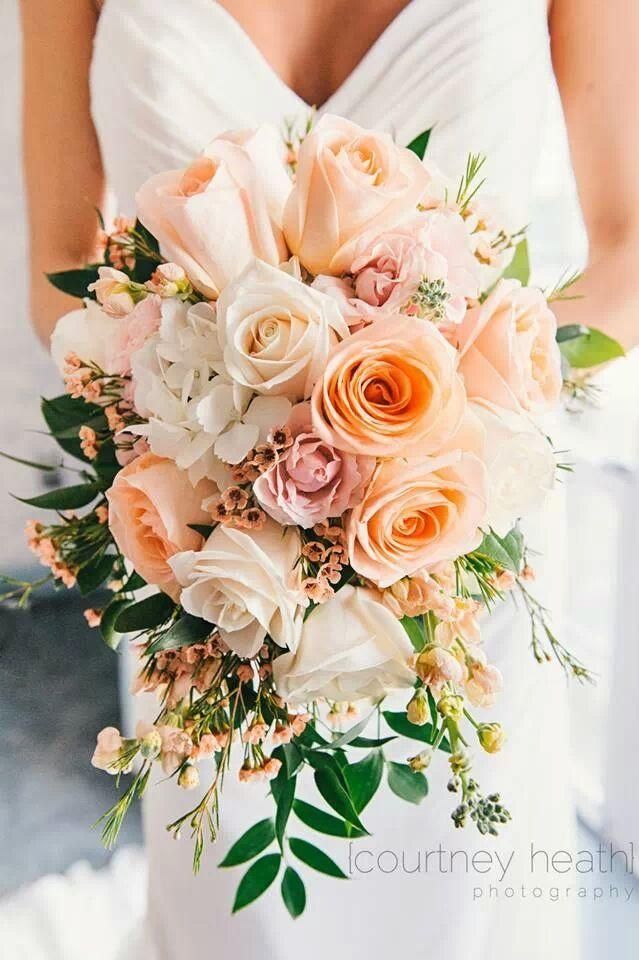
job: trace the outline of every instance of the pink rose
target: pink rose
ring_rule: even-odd
[[[482,305],[468,312],[466,320],[452,332],[460,352],[460,368],[469,398],[481,399],[512,410],[524,409],[535,412],[549,408],[558,401],[562,386],[560,354],[556,341],[556,318],[548,306],[542,292],[534,288],[522,287],[518,280],[502,280]]]
[[[346,521],[348,552],[351,565],[355,571],[383,588],[424,568],[431,569],[440,561],[453,559],[475,548],[481,540],[480,525],[485,517],[487,494],[487,479],[485,467],[476,455],[458,450],[434,458],[406,461],[397,459],[384,461],[377,468],[361,502],[353,508]]]
[[[430,175],[414,153],[397,146],[387,134],[368,131],[340,117],[324,115],[302,143],[299,153],[295,184],[285,209],[284,232],[290,249],[310,272],[338,275],[349,270],[353,259],[355,243],[365,231],[381,232],[395,226],[415,211],[430,182]]]
[[[109,368],[110,371],[123,375],[131,372],[131,356],[145,344],[147,340],[156,333],[159,328],[161,319],[161,298],[157,295],[149,295],[140,301],[127,316],[122,319],[115,340]]]
[[[187,525],[210,522],[210,516],[201,508],[202,501],[216,492],[215,484],[203,480],[195,487],[190,483],[187,473],[179,469],[173,462],[145,452],[120,471],[107,495],[109,503],[109,526],[117,545],[139,574],[149,583],[157,586],[174,599],[179,596],[180,589],[168,562],[169,558],[179,552],[199,549],[204,539]]]
[[[362,485],[369,480],[375,464],[374,458],[356,456],[338,451],[315,434],[312,427],[309,404],[300,404],[294,408],[287,424],[294,439],[284,458],[257,479],[254,484],[254,492],[265,511],[281,524],[297,524],[304,528],[309,528],[324,520],[341,516],[360,497]]]
[[[330,355],[322,378],[317,382],[312,397],[313,426],[317,434],[337,449],[360,455],[387,457],[411,457],[440,452],[451,440],[462,424],[466,411],[466,396],[461,378],[457,372],[457,355],[432,323],[423,320],[397,315],[382,315],[376,322],[344,340]]]
[[[367,304],[393,312],[405,309],[412,302],[411,312],[435,321],[461,322],[466,313],[467,299],[476,299],[479,294],[479,265],[473,254],[465,225],[461,217],[451,212],[432,211],[416,217],[393,230],[372,236],[366,233],[357,244],[351,270],[353,275],[356,296]]]
[[[222,136],[213,141],[187,169],[169,171],[150,178],[139,191],[136,199],[140,219],[158,240],[164,256],[184,268],[194,286],[208,297],[215,299],[224,287],[239,274],[253,256],[273,265],[286,259],[287,253],[280,226],[272,217],[279,204],[267,194],[261,175],[247,148]],[[264,163],[269,170],[278,162],[268,151],[276,149],[268,137],[262,141]]]

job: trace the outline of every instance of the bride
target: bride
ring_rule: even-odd
[[[632,59],[639,44],[639,9],[634,0],[554,0],[549,11],[546,0],[271,0],[109,0],[96,6],[89,0],[23,0],[25,159],[31,217],[32,313],[39,334],[46,340],[57,318],[70,304],[43,279],[44,271],[73,267],[91,259],[96,240],[95,208],[105,209],[111,192],[118,212],[132,214],[135,190],[151,174],[187,163],[209,140],[226,129],[305,119],[312,105],[365,126],[389,130],[402,145],[432,127],[429,156],[449,175],[455,175],[471,149],[488,155],[488,190],[507,203],[513,226],[526,224],[548,78],[552,66],[562,95],[590,246],[589,268],[575,291],[584,298],[558,305],[560,323],[592,323],[628,345],[638,342],[639,183],[637,177],[639,78]],[[458,960],[531,960],[578,957],[572,899],[549,902],[548,889],[569,883],[546,866],[555,851],[573,850],[568,744],[564,742],[565,685],[561,673],[528,668],[528,624],[514,608],[504,607],[485,630],[485,641],[507,680],[499,716],[511,734],[499,775],[514,821],[497,842],[453,831],[445,791],[436,790],[421,808],[393,809],[380,798],[371,810],[372,834],[357,859],[339,845],[329,851],[352,879],[335,895],[334,883],[315,875],[307,913],[293,924],[270,895],[234,918],[229,909],[238,877],[214,866],[232,841],[260,816],[253,789],[227,782],[221,838],[193,879],[189,841],[174,842],[164,830],[179,800],[169,784],[150,791],[145,806],[150,885],[147,921],[138,944],[124,944],[126,957],[166,960],[231,951],[239,958],[345,958],[422,952]],[[545,553],[538,529],[553,529],[553,570],[545,557],[539,564],[543,589],[559,582],[556,523],[547,516],[531,534],[534,547]],[[487,756],[477,762],[482,781],[493,784],[496,774]],[[445,776],[443,765],[431,777]]]

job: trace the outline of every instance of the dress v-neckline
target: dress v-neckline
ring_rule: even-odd
[[[244,27],[223,4],[213,0],[211,6],[217,9],[245,46],[251,56],[282,90],[301,107],[309,111],[326,112],[333,106],[335,101],[344,95],[391,37],[399,29],[402,22],[412,8],[416,7],[420,0],[409,0],[403,8],[396,14],[368,48],[360,59],[344,79],[322,104],[314,105],[305,100],[297,91],[287,84]]]

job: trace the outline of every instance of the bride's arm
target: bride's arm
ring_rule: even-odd
[[[637,61],[639,53],[639,2],[632,0],[553,0],[550,16],[553,61],[565,112],[573,163],[589,241],[589,259],[585,274],[570,292],[582,295],[582,299],[557,303],[556,310],[560,324],[582,323],[604,329],[628,347],[639,344],[639,73]]]
[[[78,303],[54,289],[44,277],[44,272],[80,266],[94,256],[98,230],[96,209],[103,206],[104,179],[98,145],[90,115],[89,94],[89,72],[96,19],[96,5],[90,0],[21,0],[23,39],[23,143],[30,230],[31,316],[39,336],[46,341],[57,318]]]

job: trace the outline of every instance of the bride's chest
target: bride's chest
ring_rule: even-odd
[[[310,107],[286,84],[231,13],[212,0],[106,0],[97,30],[91,78],[93,114],[110,178],[124,180],[123,155],[130,175],[139,178],[186,159],[224,129],[251,126],[268,120],[282,127],[285,119],[305,116]],[[545,0],[413,0],[403,8],[320,110],[340,114],[366,126],[389,129],[404,143],[426,128],[434,128],[432,146],[438,161],[448,163],[451,151],[497,150],[514,160],[534,136],[549,60]]]

